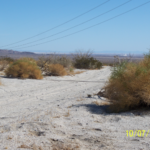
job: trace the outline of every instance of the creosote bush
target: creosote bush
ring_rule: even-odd
[[[45,75],[49,75],[58,76],[62,76],[67,75],[67,73],[65,69],[62,65],[58,64],[52,64],[45,66],[45,68],[44,72],[45,70]]]
[[[96,59],[91,56],[93,54],[89,51],[86,52],[78,51],[77,50],[76,54],[73,55],[73,57],[74,67],[80,69],[100,69],[102,67],[102,63]]]
[[[41,72],[41,71],[33,60],[31,60],[24,58],[22,58],[16,61],[8,67],[5,71],[6,76],[9,77],[13,77],[26,78],[37,79],[41,79],[43,78]]]
[[[113,112],[118,112],[125,111],[138,108],[141,107],[149,106],[150,104],[150,53],[146,55],[145,55],[144,59],[140,62],[135,64],[135,63],[128,62],[124,62],[119,65],[115,67],[113,71],[110,79],[108,84],[105,87],[106,96],[107,96],[111,103],[110,107],[109,105],[109,110]]]

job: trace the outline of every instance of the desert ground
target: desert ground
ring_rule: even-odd
[[[6,149],[11,150],[31,150],[29,149],[38,150],[150,150],[150,133],[148,133],[150,126],[150,118],[148,113],[142,113],[126,112],[117,114],[113,113],[108,113],[106,110],[107,104],[106,106],[107,99],[94,95],[97,93],[105,86],[111,74],[111,67],[106,66],[99,70],[83,70],[83,73],[72,76],[57,77],[49,76],[41,80],[27,79],[6,78],[1,72],[1,81],[3,85],[0,88],[0,150]],[[145,135],[139,137],[136,135],[132,137],[127,137],[126,130],[145,130]],[[89,93],[92,97],[88,97]]]

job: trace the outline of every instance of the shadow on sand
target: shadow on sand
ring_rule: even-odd
[[[148,115],[149,117],[150,115],[150,108],[139,108],[137,109],[124,112],[116,113],[110,112],[108,108],[110,106],[108,105],[104,105],[88,104],[79,104],[77,105],[73,105],[73,107],[79,107],[77,108],[82,107],[86,107],[86,110],[91,113],[94,114],[101,115],[99,114],[106,115],[118,115],[132,117],[140,116],[143,117]]]
[[[77,105],[73,105],[73,107],[86,107],[87,111],[88,111],[93,114],[110,114],[108,110],[108,105],[101,105],[99,106],[95,104],[79,104]]]

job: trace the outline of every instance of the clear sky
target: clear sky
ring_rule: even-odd
[[[140,5],[150,1],[148,0],[132,0],[128,3],[110,12],[103,15],[102,14],[130,0],[63,0],[0,0],[0,49],[10,49],[20,51],[43,52],[69,53],[79,49],[86,50],[91,50],[95,53],[143,53],[148,52],[148,49],[150,49],[150,3],[123,15],[105,22],[104,21],[116,16]],[[50,29],[57,26],[82,14],[103,3],[106,2],[106,3],[83,15],[59,27],[40,35],[30,39],[20,42],[19,41],[26,39]],[[76,32],[94,25],[100,23],[102,23],[98,25],[83,31],[70,36],[53,41],[50,41]],[[95,17],[99,15],[101,16],[88,22],[56,35],[53,35],[65,30]],[[50,36],[52,36],[43,40],[38,40]],[[12,45],[8,45],[17,42],[17,43]],[[48,41],[52,42],[44,43]],[[34,43],[26,44],[30,42]],[[36,40],[40,41],[34,42]]]

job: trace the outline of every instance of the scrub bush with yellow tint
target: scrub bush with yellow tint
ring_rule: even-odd
[[[67,73],[65,69],[62,65],[58,64],[51,64],[46,66],[45,65],[45,69],[44,72],[45,70],[45,75],[59,76],[63,76],[68,74]]]
[[[107,85],[104,87],[105,91],[106,97],[110,100],[111,104],[108,109],[112,112],[118,112],[125,111],[142,107],[148,107],[150,104],[150,53],[146,55],[145,55],[144,59],[140,62],[137,64],[131,63],[127,63],[125,62],[115,67],[113,71],[110,79]]]
[[[24,58],[20,59],[16,61],[8,67],[5,71],[6,76],[9,77],[17,77],[25,79],[24,78],[36,79],[40,79],[44,78],[42,76],[41,70],[38,67],[35,62],[27,59],[22,59]]]

